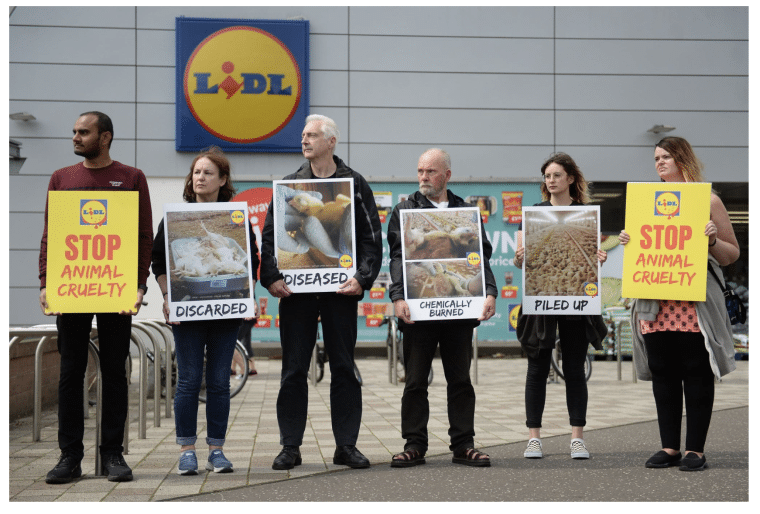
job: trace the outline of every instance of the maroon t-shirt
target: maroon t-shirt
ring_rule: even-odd
[[[151,206],[147,181],[145,176],[141,170],[114,161],[108,167],[93,169],[87,168],[81,163],[60,169],[54,172],[49,182],[48,191],[70,191],[74,190],[91,191],[139,191],[138,264],[138,284],[145,284],[149,275],[153,235]],[[46,287],[47,251],[48,217],[48,206],[46,201],[44,220],[44,227],[41,243],[39,261],[39,275],[41,288]]]

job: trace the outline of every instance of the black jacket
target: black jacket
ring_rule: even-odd
[[[379,273],[382,261],[382,246],[381,225],[373,192],[364,178],[345,164],[339,157],[332,156],[337,167],[336,173],[329,178],[352,178],[354,182],[354,200],[356,243],[356,272],[354,276],[364,290],[370,289]],[[274,236],[273,202],[270,202],[262,234],[261,257],[261,284],[267,288],[279,279],[285,278],[278,268],[275,257]],[[318,178],[312,174],[310,162],[306,161],[296,173],[285,176],[282,180],[306,180]]]
[[[389,222],[387,237],[390,253],[390,270],[392,282],[390,286],[389,295],[391,301],[401,300],[405,298],[404,291],[402,261],[402,243],[400,229],[400,216],[399,211],[405,209],[414,209],[437,208],[418,190],[405,201],[401,202],[394,207]],[[489,260],[492,254],[492,247],[489,241],[481,218],[481,234],[483,250],[484,276],[487,295],[498,297],[498,293],[495,278],[490,267]],[[447,189],[449,208],[474,207]],[[451,323],[465,323],[476,326],[480,325],[478,320],[456,320]],[[436,320],[415,322],[415,324],[441,322]],[[399,325],[402,329],[405,323],[399,319]]]

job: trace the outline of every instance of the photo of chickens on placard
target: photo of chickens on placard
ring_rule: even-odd
[[[413,320],[478,317],[485,299],[480,224],[480,213],[477,207],[453,209],[422,209],[401,211],[402,248],[405,295]]]
[[[294,292],[336,291],[339,285],[355,275],[355,225],[353,203],[353,179],[317,179],[300,181],[290,180],[273,181],[273,202],[275,253],[278,268],[284,275],[286,284]]]
[[[167,272],[171,321],[193,320],[232,317],[245,317],[253,315],[253,285],[251,278],[251,263],[249,255],[249,233],[246,202],[228,202],[209,204],[166,204],[164,222],[166,237]]]
[[[523,207],[524,239],[525,243],[523,312],[527,314],[599,314],[601,309],[600,290],[600,270],[597,252],[599,248],[599,206],[584,206],[550,207]]]

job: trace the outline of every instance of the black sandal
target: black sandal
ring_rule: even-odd
[[[479,467],[491,467],[490,457],[486,454],[471,447],[472,448],[466,448],[455,452],[452,461],[454,463]]]
[[[410,467],[418,465],[425,464],[425,460],[424,455],[420,453],[417,449],[409,448],[403,452],[393,456],[391,463],[391,467],[395,467],[399,468]]]

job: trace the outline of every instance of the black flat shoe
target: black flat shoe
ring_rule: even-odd
[[[686,454],[681,461],[681,464],[679,468],[682,471],[698,471],[703,470],[708,467],[704,455],[700,457],[695,453],[691,452]]]
[[[82,471],[80,463],[80,459],[68,454],[62,453],[56,466],[46,474],[46,483],[51,484],[63,484],[71,482],[73,479],[81,477]]]
[[[275,459],[272,466],[272,469],[277,470],[284,470],[293,469],[296,465],[300,465],[302,461],[299,448],[295,446],[284,446],[280,453]]]
[[[371,465],[369,461],[355,446],[337,446],[335,452],[333,462],[335,464],[346,465],[354,469],[367,468]]]
[[[647,468],[663,468],[680,465],[682,456],[680,452],[672,456],[663,450],[660,450],[653,455],[646,461],[645,466]]]

